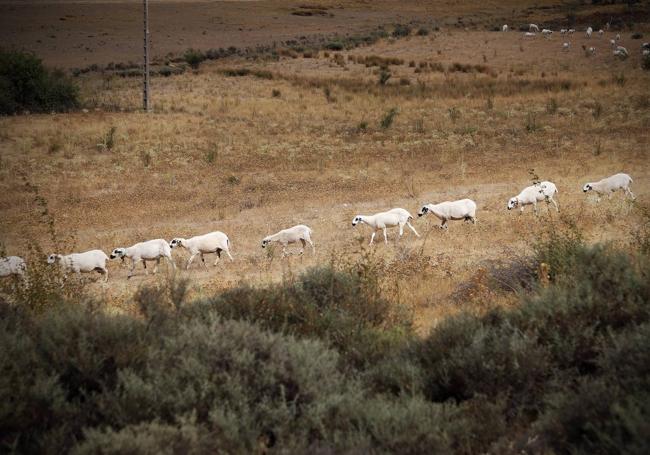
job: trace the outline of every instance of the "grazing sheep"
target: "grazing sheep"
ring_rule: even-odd
[[[615,38],[617,40],[615,41],[620,41],[621,39],[621,38],[620,34],[617,34]]]
[[[502,27],[502,32],[508,32],[509,28],[507,24],[504,24]]]
[[[442,221],[440,229],[448,229],[447,220],[464,220],[468,222],[476,223],[476,203],[469,199],[463,199],[451,202],[447,201],[436,204],[429,204],[423,205],[418,213],[418,218],[430,212]]]
[[[23,277],[26,270],[26,266],[25,261],[21,258],[17,256],[10,256],[6,257],[0,257],[0,277],[7,277],[13,275]]]
[[[546,201],[549,205],[551,202],[559,213],[559,208],[553,197],[558,191],[556,186],[551,182],[546,181],[527,187],[517,196],[510,199],[507,206],[508,210],[510,210],[519,206],[522,214],[526,205],[533,204],[534,213],[537,213],[537,202]]]
[[[566,32],[570,35],[574,34],[575,33],[575,29],[570,29]]]
[[[75,253],[67,255],[54,254],[50,254],[47,260],[48,264],[53,264],[58,262],[65,272],[72,271],[77,274],[84,273],[89,273],[95,271],[97,271],[105,276],[104,282],[108,281],[108,271],[106,267],[106,261],[108,260],[108,256],[101,250],[91,250],[83,253]]]
[[[548,38],[552,35],[553,31],[548,29],[543,29],[541,32],[544,37]]]
[[[587,38],[591,38],[593,31],[592,27],[588,27],[586,31],[585,35]]]
[[[616,45],[616,41],[614,39],[610,39],[610,44],[613,50],[614,48],[615,50]]]
[[[286,248],[288,244],[292,244],[301,241],[302,247],[300,254],[303,254],[305,248],[307,243],[312,247],[313,254],[315,254],[315,246],[311,239],[311,236],[313,232],[307,225],[297,225],[290,228],[282,230],[275,234],[265,237],[262,241],[262,248],[265,248],[269,244],[273,242],[279,242],[282,246],[283,257],[286,256]]]
[[[536,33],[532,32],[525,32],[524,35],[524,37],[535,37],[536,35]]]
[[[570,45],[570,43],[566,42],[564,42],[563,45],[563,51],[569,51]]]
[[[204,255],[214,253],[218,256],[213,265],[216,266],[221,256],[223,250],[233,262],[233,259],[229,251],[230,243],[229,238],[222,232],[216,231],[207,234],[193,237],[188,239],[180,238],[174,238],[170,243],[170,248],[180,247],[185,248],[189,251],[191,255],[187,262],[186,269],[190,266],[195,256],[200,255],[203,265],[207,268],[205,262]]]
[[[370,241],[370,245],[372,245],[377,231],[381,229],[383,232],[386,244],[388,243],[386,230],[390,227],[399,226],[399,237],[403,236],[403,228],[406,224],[419,238],[419,235],[409,221],[414,218],[409,212],[401,208],[397,208],[384,212],[378,213],[374,215],[359,215],[355,216],[352,222],[352,226],[355,226],[360,223],[365,223],[374,229]]]
[[[642,55],[645,57],[650,56],[650,49],[643,49],[642,51]]]
[[[641,47],[642,50],[650,50],[650,43],[648,42],[646,42],[642,44]]]
[[[633,201],[635,197],[630,188],[630,184],[634,182],[629,175],[624,173],[619,173],[603,179],[597,182],[588,182],[583,187],[583,192],[593,191],[598,194],[597,201],[600,201],[601,196],[607,193],[610,200],[614,192],[620,189],[623,190],[625,195],[629,195]]]
[[[156,264],[152,273],[157,273],[158,266],[162,257],[165,257],[174,270],[175,266],[171,254],[171,249],[167,241],[163,239],[156,239],[138,243],[126,248],[120,247],[115,249],[111,252],[110,259],[129,257],[132,261],[132,265],[129,271],[127,278],[131,278],[138,262],[142,261],[145,271],[147,275],[146,266],[146,262],[155,260]]]
[[[604,30],[602,29],[601,28],[598,32],[598,33],[601,38],[604,34]]]
[[[567,29],[561,29],[560,32],[560,34],[565,35],[567,33]]]
[[[582,48],[585,52],[585,56],[589,57],[595,54],[596,50],[596,48],[594,47],[586,47],[583,43]]]
[[[539,25],[534,24],[530,23],[532,24],[529,24],[529,32],[539,32],[540,30],[538,26]]]
[[[617,46],[615,50],[614,49],[613,54],[623,60],[629,57],[629,54],[626,48],[622,46]]]

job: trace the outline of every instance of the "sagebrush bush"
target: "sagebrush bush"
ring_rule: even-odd
[[[0,51],[0,115],[9,115],[24,111],[36,112],[67,111],[79,107],[79,89],[62,71],[49,69],[44,66],[41,60],[33,54],[19,51]]]

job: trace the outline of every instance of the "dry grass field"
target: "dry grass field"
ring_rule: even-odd
[[[574,221],[592,241],[623,241],[636,229],[650,197],[650,73],[641,69],[640,43],[625,32],[622,39],[632,57],[620,62],[609,51],[610,34],[588,40],[578,33],[571,40],[570,52],[562,52],[563,37],[523,39],[520,32],[501,33],[444,27],[425,36],[381,40],[373,45],[340,52],[323,52],[306,59],[302,54],[282,56],[278,61],[253,61],[235,58],[203,63],[198,71],[152,80],[153,114],[140,113],[140,80],[90,73],[78,78],[86,110],[79,113],[6,117],[0,119],[0,240],[9,254],[25,254],[25,242],[39,242],[46,251],[54,249],[26,181],[40,189],[62,238],[72,233],[76,252],[98,247],[105,251],[153,238],[187,237],[219,229],[230,235],[234,259],[203,270],[198,262],[181,274],[191,279],[194,295],[206,295],[242,282],[257,284],[285,279],[312,265],[334,261],[353,261],[370,254],[385,267],[386,290],[397,303],[411,306],[422,332],[462,306],[452,297],[462,283],[480,276],[487,263],[528,254],[535,239],[546,227]],[[351,227],[353,215],[368,214],[400,206],[413,213],[420,239],[407,230],[398,243],[395,230],[389,232],[389,243],[367,248],[371,230],[366,226]],[[259,246],[264,236],[300,222],[313,227],[316,251],[283,259]],[[529,206],[523,214],[506,210],[506,201],[532,182],[534,176],[557,183],[560,214],[543,206],[536,217]],[[434,217],[416,218],[421,204],[467,197],[478,203],[476,226],[453,221],[445,232]],[[115,261],[109,266],[109,283],[93,282],[90,289],[122,308],[135,290],[156,278],[139,273],[127,282],[127,269]],[[583,183],[624,171],[633,176],[636,202],[625,201],[620,193],[599,203],[581,191]],[[370,56],[398,59],[387,70],[391,75],[385,85],[379,83],[382,69],[362,63]],[[580,45],[597,45],[597,55],[586,58]],[[183,266],[188,254],[174,250],[177,266]],[[392,124],[381,126],[391,109],[396,109]],[[251,70],[249,75],[232,76],[243,68]]]

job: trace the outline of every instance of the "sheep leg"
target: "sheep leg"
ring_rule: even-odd
[[[370,244],[368,245],[372,245],[376,234],[376,231],[373,231],[371,237]]]
[[[218,248],[215,252],[217,256],[217,258],[214,263],[213,266],[216,266],[219,261],[220,261],[221,255],[221,249]]]
[[[175,264],[172,257],[171,258],[171,254],[170,256],[165,256],[166,259],[171,266],[172,268],[172,270],[174,270],[176,269]],[[159,259],[160,261],[160,258]]]
[[[134,274],[134,271],[137,263],[140,262],[140,259],[138,259],[132,258],[132,264],[128,274],[127,279],[131,278]],[[145,268],[146,270],[146,261],[143,261]]]
[[[198,253],[194,253],[196,254],[192,254],[188,260],[186,266],[186,270],[188,270],[195,257]]]
[[[304,254],[304,250],[306,246],[306,242],[305,239],[301,238],[300,241],[302,245],[301,252],[300,250],[300,255]]]
[[[160,257],[156,258],[156,263],[154,267],[153,274],[155,275],[157,273],[159,264],[160,264]]]
[[[550,198],[550,202],[552,202],[556,209],[556,212],[560,213],[559,212],[559,207],[555,200],[552,198]]]
[[[625,194],[629,195],[630,196],[632,200],[634,200],[636,199],[634,194],[632,192],[629,187],[626,187],[625,190]]]
[[[408,227],[412,230],[417,237],[421,237],[420,236],[414,228],[410,223],[408,220],[406,223]]]
[[[385,239],[385,243],[386,245],[388,244],[387,235],[387,230],[385,226],[383,229],[383,234]]]
[[[533,202],[533,206],[534,214],[536,215],[538,214],[537,205],[536,201],[534,204]]]
[[[403,235],[403,228],[404,224],[400,223],[399,226],[399,237],[400,239]]]
[[[225,251],[232,263],[233,260],[234,262],[234,260],[230,253],[228,249],[225,250]]]
[[[442,222],[440,226],[440,229],[444,229],[444,230],[448,229],[447,220],[448,219],[442,219]]]
[[[207,266],[205,262],[204,254],[202,253],[200,253],[200,255],[202,262],[203,266],[207,269]]]
[[[108,280],[108,272],[106,268],[105,267],[100,269],[99,268],[99,272],[104,275],[104,282],[107,282]]]

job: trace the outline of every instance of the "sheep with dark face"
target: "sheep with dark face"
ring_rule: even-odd
[[[55,254],[49,254],[47,261],[50,264],[59,263],[65,272],[71,271],[77,274],[84,273],[89,273],[95,271],[99,272],[105,276],[105,282],[108,281],[108,271],[106,267],[106,261],[110,258],[101,250],[91,250],[83,253],[75,253],[67,255]]]
[[[207,234],[193,237],[188,239],[180,238],[175,238],[169,243],[172,249],[177,247],[186,248],[191,255],[187,262],[186,268],[187,270],[195,257],[199,254],[203,264],[205,267],[205,262],[204,255],[213,253],[217,255],[214,265],[216,266],[221,256],[221,252],[225,252],[232,262],[233,259],[230,253],[230,241],[226,234],[220,231],[216,231]]]
[[[476,203],[469,199],[461,199],[463,200],[451,201],[447,201],[436,204],[429,204],[423,205],[418,213],[418,217],[431,213],[441,220],[440,229],[448,229],[447,221],[452,220],[464,220],[468,222],[476,223]]]
[[[537,203],[545,200],[548,204],[553,203],[553,204],[559,213],[559,208],[554,198],[554,197],[558,192],[556,185],[549,181],[545,181],[525,188],[520,194],[510,199],[507,206],[507,210],[511,210],[519,206],[522,214],[526,205],[533,205],[534,213],[537,213]]]
[[[588,182],[583,187],[583,192],[593,191],[598,194],[597,201],[600,201],[601,195],[607,194],[610,200],[613,194],[613,193],[619,190],[623,190],[625,195],[629,196],[632,200],[636,199],[630,188],[630,186],[633,181],[629,175],[624,173],[619,173],[595,182]]]
[[[307,243],[312,247],[313,254],[315,254],[315,246],[311,239],[311,236],[313,232],[307,225],[297,225],[290,228],[282,230],[272,235],[267,236],[263,239],[261,244],[262,248],[265,248],[272,243],[276,242],[282,245],[283,257],[287,255],[286,247],[290,244],[301,242],[302,246],[300,254],[303,254],[305,248]]]
[[[146,272],[146,261],[157,261],[152,273],[156,274],[160,259],[164,257],[171,265],[174,270],[175,266],[171,254],[171,249],[167,241],[163,239],[148,240],[150,241],[141,242],[127,248],[120,247],[113,250],[110,256],[111,259],[128,257],[133,261],[127,278],[132,277],[137,263],[142,261]]]
[[[419,238],[419,235],[410,222],[413,218],[411,214],[407,210],[400,208],[395,208],[385,212],[381,212],[374,215],[359,215],[355,216],[352,222],[353,227],[361,223],[366,224],[374,229],[371,236],[370,245],[372,245],[377,231],[381,229],[383,232],[386,244],[388,243],[387,238],[387,228],[394,227],[399,227],[399,237],[403,236],[403,229],[406,224]]]

